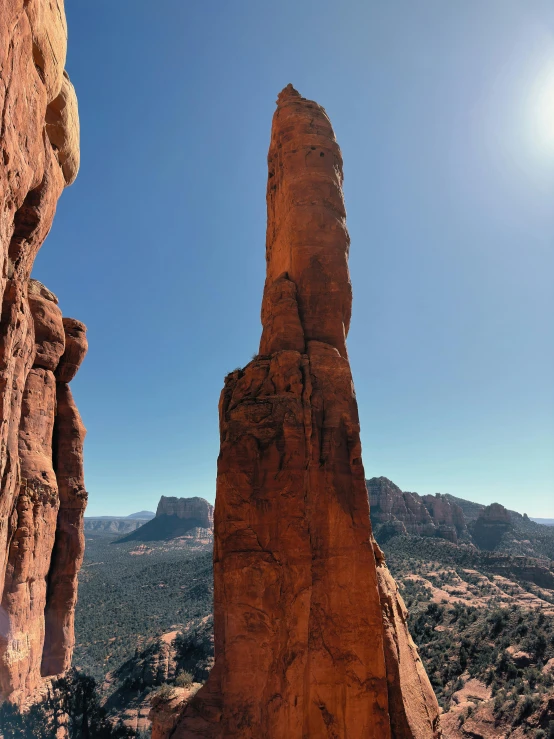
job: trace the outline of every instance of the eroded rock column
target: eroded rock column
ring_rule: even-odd
[[[85,544],[84,529],[84,513],[88,498],[84,481],[84,442],[86,431],[75,403],[68,383],[73,379],[88,349],[85,324],[73,319],[63,318],[65,333],[65,350],[56,372],[56,386],[57,409],[53,435],[53,460],[59,492],[59,507],[55,539],[48,579],[48,590],[45,614],[45,637],[41,671],[43,676],[59,675],[70,667],[74,644],[74,619],[77,596],[77,577],[83,560]]]
[[[187,706],[171,737],[240,737],[244,739],[286,739],[324,737],[336,739],[430,739],[439,735],[437,703],[406,627],[406,610],[372,535],[362,461],[357,408],[345,342],[350,321],[351,291],[347,260],[349,244],[342,191],[342,159],[328,116],[320,106],[303,98],[289,85],[279,96],[273,124],[268,163],[267,273],[262,308],[263,329],[259,355],[248,366],[227,376],[220,402],[221,451],[219,456],[215,515],[214,584],[215,665],[207,684]]]
[[[84,554],[83,515],[87,499],[83,476],[83,445],[85,430],[72,398],[68,383],[74,376],[87,348],[85,326],[76,320],[63,318],[55,296],[36,280],[29,280],[28,300],[34,323],[35,346],[33,367],[28,374],[23,395],[19,435],[19,488],[15,506],[8,523],[9,546],[1,607],[2,631],[0,638],[0,695],[14,702],[23,702],[40,685],[41,677],[60,674],[69,667],[74,643],[73,623],[77,588],[77,575]]]

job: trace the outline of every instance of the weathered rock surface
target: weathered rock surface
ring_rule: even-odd
[[[75,376],[88,350],[88,343],[86,335],[86,326],[81,322],[71,318],[63,318],[63,324],[65,336],[65,350],[60,360],[55,374],[58,382],[69,383]]]
[[[180,713],[189,700],[196,692],[198,686],[192,686],[189,688],[174,688],[168,696],[164,698],[163,695],[155,695],[152,700],[152,705],[149,716],[152,722],[152,726],[151,739],[167,739],[172,733],[179,719]]]
[[[406,534],[421,536],[444,538],[455,543],[460,539],[467,539],[469,535],[463,512],[461,508],[441,494],[420,496],[416,493],[404,492],[384,476],[367,480],[367,487],[370,498],[371,521],[379,541],[386,541],[392,536]]]
[[[35,322],[35,362],[27,377],[22,403],[19,436],[19,491],[15,508],[10,518],[8,533],[9,548],[2,599],[2,612],[5,622],[0,639],[0,690],[3,697],[19,703],[39,687],[41,676],[57,675],[69,667],[74,642],[73,621],[78,571],[82,561],[84,546],[82,518],[86,501],[83,476],[83,444],[85,431],[67,385],[56,381],[54,372],[65,347],[62,318],[55,296],[34,279],[29,288],[29,302]]]
[[[58,95],[48,106],[46,116],[46,132],[54,150],[65,179],[66,185],[72,184],[77,176],[80,162],[80,153],[79,142],[80,132],[77,99],[75,90],[65,70],[62,79],[61,89]]]
[[[65,349],[65,335],[61,310],[57,304],[57,297],[36,280],[30,279],[29,284],[28,300],[34,324],[35,342],[35,352],[34,367],[42,367],[51,371],[55,370]]]
[[[84,512],[87,502],[87,494],[84,483],[83,450],[86,431],[72,396],[68,383],[57,382],[57,413],[54,428],[54,461],[59,490],[59,507],[56,534],[48,580],[48,595],[45,611],[46,630],[41,670],[43,676],[60,674],[70,667],[74,644],[74,615],[77,596],[77,576],[83,560],[85,543],[84,534]]]
[[[263,330],[259,355],[244,368],[227,375],[220,402],[221,449],[218,461],[214,559],[215,664],[206,685],[189,702],[170,733],[173,739],[188,737],[239,737],[243,739],[286,739],[324,737],[339,739],[430,739],[439,736],[438,706],[405,624],[406,610],[372,535],[362,461],[357,409],[345,342],[350,320],[351,292],[347,260],[349,243],[342,192],[342,158],[326,112],[288,86],[279,96],[273,125],[269,157],[267,248],[267,273],[262,310]],[[154,715],[153,737],[168,737]]]
[[[59,499],[52,444],[57,391],[54,372],[66,344],[61,316],[55,296],[30,278],[34,259],[51,227],[58,199],[65,185],[74,178],[78,165],[78,121],[76,101],[64,72],[67,44],[67,30],[62,0],[6,0],[0,4],[0,144],[2,165],[0,169],[0,300],[0,578],[2,609],[0,616],[0,697],[21,701],[38,685],[43,645],[47,581],[58,516]],[[56,141],[52,143],[46,127],[49,116]],[[63,107],[55,101],[61,96],[68,101]]]
[[[34,367],[28,374],[23,400],[20,429],[20,484],[16,507],[10,519],[9,539],[10,543],[2,601],[3,612],[8,622],[8,630],[0,641],[0,688],[4,696],[24,697],[37,687],[44,639],[44,611],[48,571],[55,534],[58,509],[58,492],[52,457],[52,442],[55,408],[56,384],[52,371]]]

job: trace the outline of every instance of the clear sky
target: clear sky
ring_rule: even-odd
[[[485,503],[496,501],[533,516],[554,516],[554,4],[549,0],[278,0],[68,0],[69,48],[67,67],[79,95],[82,141],[81,171],[76,183],[63,194],[53,228],[37,259],[34,275],[58,294],[63,314],[83,320],[89,327],[90,352],[72,387],[87,428],[86,479],[90,497],[88,515],[123,514],[155,506],[161,494],[214,498],[218,434],[217,402],[224,375],[256,354],[260,333],[259,312],[264,278],[266,157],[276,94],[288,83],[327,108],[343,152],[354,300],[349,349],[359,403],[366,477],[386,475],[406,491],[450,493]]]

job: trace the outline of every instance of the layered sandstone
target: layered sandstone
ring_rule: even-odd
[[[64,69],[67,45],[67,30],[62,0],[6,0],[0,4],[0,107],[2,114],[0,129],[0,247],[2,266],[0,274],[0,532],[0,591],[3,597],[0,618],[0,697],[22,700],[38,685],[45,633],[44,622],[51,554],[58,524],[59,488],[55,459],[55,414],[59,401],[55,371],[66,344],[66,334],[55,296],[37,283],[29,282],[34,259],[51,227],[58,199],[64,187],[75,179],[79,163],[79,131],[76,95]]]
[[[188,703],[171,734],[174,739],[189,737],[239,737],[243,739],[286,739],[324,737],[339,739],[430,739],[439,735],[437,703],[406,626],[406,609],[372,535],[362,461],[357,408],[345,342],[350,321],[351,291],[347,260],[349,244],[342,190],[342,157],[329,120],[321,106],[303,98],[289,85],[279,96],[273,124],[268,163],[267,273],[262,308],[263,329],[259,355],[244,368],[227,375],[219,406],[221,446],[218,464],[214,552],[214,608],[215,664],[205,687]],[[156,737],[168,736],[155,724]]]
[[[384,541],[396,534],[443,538],[456,543],[461,539],[467,539],[469,535],[463,512],[459,506],[441,494],[420,496],[416,493],[402,491],[393,483],[384,476],[367,480],[367,488],[370,499],[371,519],[379,541]]]

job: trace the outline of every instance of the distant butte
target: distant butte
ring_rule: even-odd
[[[169,540],[189,534],[194,534],[194,529],[203,529],[209,538],[213,529],[213,506],[204,499],[199,497],[182,498],[161,496],[157,509],[155,517],[132,532],[120,541],[162,541]]]

